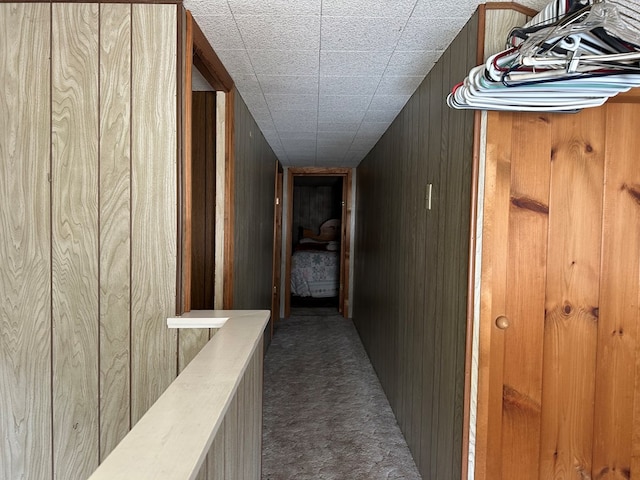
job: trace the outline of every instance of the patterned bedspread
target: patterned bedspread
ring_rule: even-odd
[[[293,295],[304,297],[310,296],[318,298],[333,297],[338,296],[339,290],[339,252],[321,251],[310,251],[305,250],[295,252],[292,257],[291,272],[291,291]]]

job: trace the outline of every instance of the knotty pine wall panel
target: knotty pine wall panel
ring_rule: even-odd
[[[177,50],[177,13],[175,5],[149,5],[137,4],[132,7],[132,132],[132,256],[131,260],[132,290],[132,356],[131,377],[132,385],[132,420],[134,424],[150,407],[176,376],[177,335],[175,330],[166,328],[166,318],[175,314],[177,241],[177,173],[176,156],[177,134],[176,112]]]
[[[57,478],[84,479],[98,466],[99,457],[98,398],[99,383],[98,360],[99,291],[98,132],[99,128],[98,85],[98,4],[56,4],[52,6],[52,262],[53,370],[53,400],[54,470]]]
[[[271,282],[272,278],[274,202],[275,192],[273,166],[277,158],[269,146],[239,93],[235,91],[235,200],[233,280],[233,309],[271,309]]]
[[[638,340],[640,248],[638,239],[640,183],[636,160],[639,142],[633,126],[640,120],[638,105],[621,101],[571,115],[493,112],[488,115],[487,142],[487,170],[483,242],[481,336],[477,442],[475,474],[477,479],[602,478],[638,478],[640,445],[636,432],[639,424]],[[496,325],[496,317],[504,314],[509,320],[505,330]]]
[[[446,93],[475,64],[478,20],[477,14],[470,21],[438,62],[382,138],[358,168],[354,311],[354,320],[420,470],[424,478],[455,478],[460,475],[466,311],[473,118],[473,113],[450,110],[445,103]],[[432,209],[427,211],[427,186],[433,184]]]
[[[130,108],[131,102],[131,6],[127,4],[100,4],[100,231],[100,435],[101,459],[105,458],[130,429],[130,319],[131,297],[130,267],[131,261],[131,207],[131,146],[130,142],[131,128]]]
[[[0,108],[0,431],[0,476],[7,479],[20,478],[51,478],[51,326],[50,190],[48,176],[50,169],[50,8],[48,4],[13,4],[1,3],[0,8],[0,82],[3,92]]]

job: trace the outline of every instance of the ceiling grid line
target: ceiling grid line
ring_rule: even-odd
[[[263,134],[284,166],[356,167],[384,133],[451,41],[468,20],[481,0],[297,0],[184,0],[183,5],[190,11],[232,77],[238,90]],[[548,0],[519,0],[522,4],[535,8],[543,7]]]

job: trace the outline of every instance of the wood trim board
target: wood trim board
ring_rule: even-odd
[[[286,221],[288,226],[284,240],[285,244],[285,304],[284,313],[285,317],[290,317],[291,289],[290,283],[291,273],[292,239],[293,235],[292,229],[293,223],[293,199],[294,177],[299,176],[330,176],[343,177],[342,196],[344,204],[342,210],[341,227],[341,238],[345,241],[341,243],[340,274],[340,293],[338,310],[343,316],[348,317],[349,265],[349,258],[351,235],[350,228],[352,176],[352,168],[301,167],[289,167],[288,172],[288,200]]]

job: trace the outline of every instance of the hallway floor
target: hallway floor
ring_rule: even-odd
[[[292,316],[280,323],[265,358],[264,389],[263,480],[340,480],[421,479],[415,464],[352,322],[341,317],[334,309],[292,309]]]

